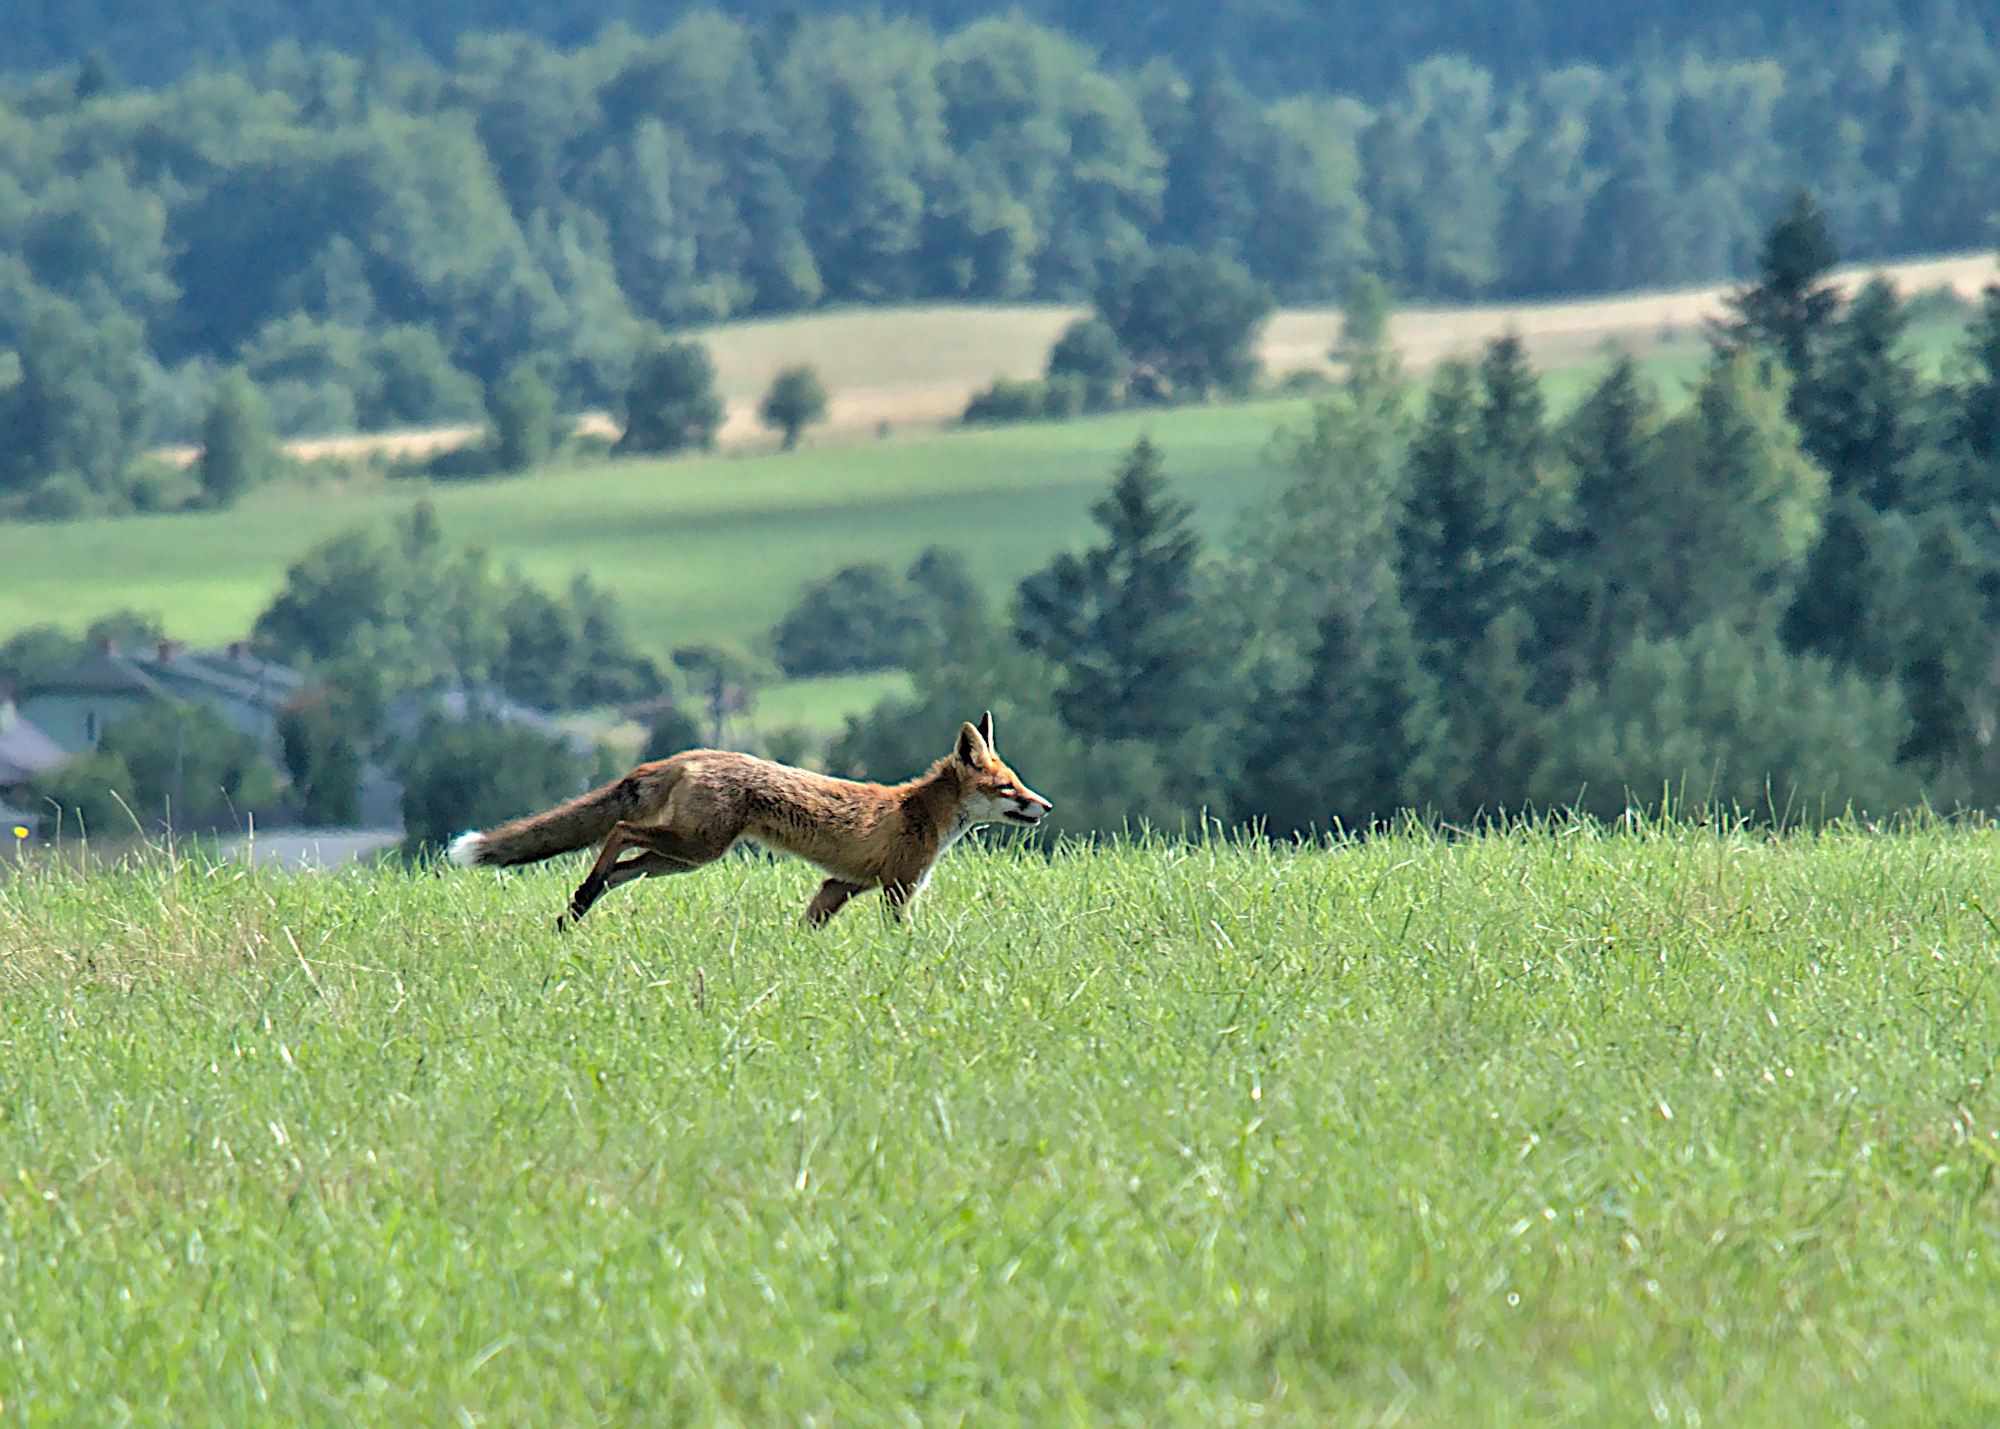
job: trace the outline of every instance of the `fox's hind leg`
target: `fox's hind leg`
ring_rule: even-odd
[[[591,870],[573,894],[567,912],[558,919],[558,930],[575,924],[609,888],[636,878],[688,871],[718,859],[733,840],[690,836],[664,827],[619,822],[608,836]],[[620,862],[620,855],[632,847],[644,850],[639,856]]]
[[[659,854],[647,852],[620,860],[609,872],[606,882],[606,891],[638,878],[669,875],[689,871],[694,866]]]
[[[816,928],[822,926],[828,921],[853,897],[864,890],[864,886],[828,877],[810,903],[804,915],[807,925]]]

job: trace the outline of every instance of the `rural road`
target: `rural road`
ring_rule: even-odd
[[[305,830],[278,830],[230,840],[222,844],[222,853],[227,858],[252,860],[256,866],[290,872],[321,870],[335,868],[397,845],[402,839],[401,831],[390,829],[309,829]]]

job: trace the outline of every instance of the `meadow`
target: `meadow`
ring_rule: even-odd
[[[31,862],[0,885],[0,1424],[771,1423],[1964,1424],[1989,1422],[2000,1403],[2000,1218],[1995,1204],[2000,832],[1944,824],[1775,836],[1725,827],[1549,825],[1466,838],[1411,832],[1315,850],[1224,840],[1035,853],[1002,844],[953,854],[910,928],[884,926],[870,900],[815,936],[796,926],[810,871],[753,857],[619,891],[569,937],[549,929],[576,867],[498,876],[385,869],[290,879],[166,856],[85,877]]]

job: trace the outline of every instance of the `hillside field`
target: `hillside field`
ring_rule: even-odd
[[[1277,426],[1306,417],[1305,401],[1119,414],[1085,421],[954,431],[918,440],[846,445],[788,455],[609,461],[553,466],[515,478],[467,483],[376,482],[262,492],[231,510],[0,528],[0,631],[49,618],[75,627],[105,609],[128,605],[160,612],[176,636],[197,642],[238,638],[280,585],[286,565],[315,541],[356,522],[385,519],[422,496],[435,502],[447,538],[485,547],[497,561],[559,585],[581,569],[622,596],[638,639],[656,650],[697,639],[755,640],[793,602],[800,584],[856,559],[907,561],[932,542],[963,548],[978,576],[998,586],[1016,579],[1088,530],[1086,511],[1107,486],[1119,455],[1145,430],[1165,446],[1171,475],[1217,529],[1262,487],[1260,453]]]
[[[0,881],[0,1423],[158,1425],[663,1422],[742,1423],[1625,1425],[1987,1423],[2000,1399],[2000,1108],[1993,1091],[2000,1045],[2000,834],[1934,825],[1769,837],[1717,827],[1544,827],[1450,840],[1413,833],[1317,850],[1224,841],[1035,853],[1003,845],[953,854],[910,928],[885,927],[868,899],[816,936],[795,923],[814,880],[802,865],[747,858],[618,891],[572,936],[549,929],[577,866],[507,876],[391,870],[290,878],[163,858],[85,878],[36,864]]]

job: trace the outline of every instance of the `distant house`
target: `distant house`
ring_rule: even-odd
[[[21,715],[12,700],[0,696],[0,845],[4,845],[14,827],[38,828],[43,814],[32,809],[34,801],[26,797],[23,788],[33,777],[71,757],[67,751]]]
[[[70,755],[95,750],[106,725],[158,703],[201,703],[216,709],[232,727],[254,736],[274,761],[281,755],[276,723],[279,712],[308,682],[298,670],[258,658],[239,643],[220,651],[192,651],[174,641],[129,652],[108,644],[69,669],[15,692],[19,713]]]
[[[13,700],[0,697],[0,792],[11,790],[26,783],[36,775],[59,764],[69,757],[69,753],[44,732],[22,716]]]
[[[106,645],[68,669],[16,691],[17,726],[28,731],[11,745],[0,742],[0,797],[8,793],[4,750],[16,747],[46,765],[96,749],[105,727],[160,702],[208,704],[233,727],[254,736],[277,769],[285,768],[277,721],[282,710],[312,683],[309,676],[290,667],[257,658],[240,643],[219,651],[192,651],[176,643],[166,642],[133,652]],[[433,708],[454,722],[468,718],[468,712],[566,741],[580,756],[589,754],[593,743],[545,714],[509,698],[496,687],[482,686],[469,691],[459,688],[399,700],[388,713],[389,732],[404,739],[415,733]],[[361,770],[358,817],[365,827],[400,827],[402,791],[392,771],[369,760]]]

